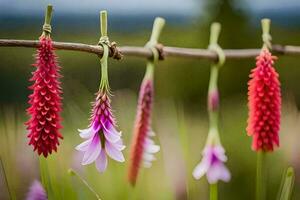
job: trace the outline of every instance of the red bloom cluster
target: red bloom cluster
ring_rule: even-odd
[[[146,141],[148,134],[152,131],[150,126],[151,124],[151,115],[153,99],[154,92],[153,87],[153,80],[146,78],[143,82],[140,89],[139,99],[138,103],[137,114],[135,123],[134,132],[131,149],[130,154],[130,161],[128,178],[130,183],[133,185],[135,185],[138,174],[139,168],[142,163],[145,149],[148,145]]]
[[[29,100],[28,102],[31,106],[27,109],[27,113],[30,115],[30,119],[26,123],[28,132],[29,145],[33,145],[34,151],[37,150],[38,154],[42,154],[46,157],[54,151],[57,151],[57,147],[59,144],[59,138],[64,139],[58,130],[61,128],[60,120],[61,121],[60,115],[61,107],[61,98],[60,96],[62,93],[59,80],[58,80],[61,76],[59,73],[59,68],[54,51],[50,37],[41,37],[40,39],[40,45],[37,52],[36,59],[36,63],[32,65],[37,68],[30,80],[30,81],[34,82],[32,86],[28,87],[34,92],[29,96]]]
[[[268,49],[263,49],[260,54],[256,59],[256,68],[252,69],[250,77],[251,79],[248,83],[248,100],[249,114],[247,131],[249,136],[253,136],[252,148],[256,151],[262,150],[263,151],[273,151],[274,146],[279,146],[279,131],[280,127],[281,105],[281,92],[280,87],[279,76],[273,67],[274,61],[276,57],[271,55]]]

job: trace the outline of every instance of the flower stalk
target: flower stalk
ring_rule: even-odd
[[[265,200],[266,198],[267,183],[266,164],[266,152],[272,152],[276,146],[279,147],[279,132],[280,126],[281,104],[281,96],[279,76],[273,66],[276,58],[270,53],[271,44],[270,25],[271,21],[268,19],[262,19],[261,23],[262,27],[262,34],[263,46],[260,54],[256,59],[256,67],[251,71],[250,80],[248,83],[248,100],[249,114],[247,130],[248,135],[253,137],[252,145],[252,149],[257,152],[256,193],[256,200]]]
[[[61,127],[61,120],[60,113],[62,109],[62,91],[60,79],[62,77],[60,74],[60,67],[57,61],[57,57],[54,50],[53,43],[50,36],[51,30],[51,25],[50,25],[52,13],[52,6],[48,5],[45,16],[45,22],[43,26],[43,32],[40,38],[36,56],[36,62],[32,65],[36,68],[30,80],[34,83],[28,88],[32,90],[32,92],[29,96],[29,101],[30,107],[26,110],[30,118],[26,123],[28,132],[29,144],[33,146],[35,152],[36,150],[40,156],[42,154],[46,157],[54,151],[56,152],[59,144],[60,144],[59,139],[64,139],[60,132]]]
[[[52,29],[50,24],[51,22],[52,16],[53,6],[50,4],[49,4],[46,9],[45,16],[44,24],[43,27],[43,31],[42,36],[47,37],[49,37],[51,32],[51,28]]]
[[[266,197],[266,163],[265,161],[266,157],[265,152],[261,151],[257,152],[257,164],[256,181],[256,200],[264,200]]]
[[[147,63],[146,70],[140,89],[137,110],[136,118],[134,126],[134,130],[130,152],[130,162],[128,172],[128,180],[133,187],[136,183],[140,167],[143,164],[147,168],[151,167],[153,159],[155,161],[154,153],[156,153],[160,150],[160,146],[156,145],[151,138],[155,135],[153,131],[151,126],[153,102],[154,94],[154,80],[153,80],[155,64],[158,60],[158,53],[156,48],[155,50],[155,45],[157,44],[158,38],[163,27],[165,22],[163,18],[156,18],[154,22],[152,33],[151,37],[149,41],[146,46],[152,49],[153,55],[153,59],[149,59]]]
[[[221,28],[220,23],[213,23],[211,27],[211,32],[210,39],[209,50],[214,51],[218,54],[218,58],[219,58],[217,63],[212,64],[211,69],[209,85],[208,92],[208,97],[207,104],[209,119],[209,131],[205,147],[202,154],[203,156],[202,161],[198,164],[194,170],[193,175],[196,179],[201,178],[205,173],[210,186],[210,200],[218,200],[218,189],[217,184],[219,180],[227,182],[230,180],[230,173],[224,164],[227,160],[224,149],[222,146],[220,139],[218,127],[219,100],[218,83],[218,78],[219,70],[223,65],[225,61],[225,57],[223,51],[217,42]]]
[[[124,162],[125,160],[122,152],[125,148],[125,147],[121,138],[121,132],[116,130],[116,122],[111,109],[110,98],[111,97],[108,79],[108,63],[107,63],[109,52],[109,40],[107,36],[107,11],[100,11],[101,37],[99,41],[99,45],[103,46],[104,53],[100,59],[101,67],[101,79],[99,89],[96,94],[96,98],[93,104],[92,113],[90,120],[90,124],[87,129],[79,130],[80,133],[79,136],[87,140],[77,146],[76,145],[76,150],[84,152],[83,160],[82,161],[82,165],[87,165],[95,162],[97,170],[100,172],[104,172],[106,170],[108,163],[107,155],[114,160],[120,162]]]
[[[68,170],[68,174],[71,176],[75,176],[79,179],[77,180],[80,180],[85,187],[86,185],[86,189],[87,187],[89,191],[95,196],[97,200],[101,200],[101,199],[97,192],[91,187],[87,181],[83,178],[75,171],[71,168],[69,169]]]

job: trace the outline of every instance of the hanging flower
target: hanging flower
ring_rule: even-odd
[[[229,171],[225,165],[227,158],[225,154],[225,151],[221,144],[218,128],[217,122],[219,103],[219,94],[216,79],[210,79],[216,81],[214,82],[210,81],[210,85],[208,95],[208,108],[210,120],[210,126],[208,136],[205,147],[202,153],[202,159],[200,163],[196,166],[193,172],[194,179],[199,179],[206,174],[207,179],[210,184],[214,184],[221,180],[227,182],[230,180],[231,176]],[[212,68],[211,77],[216,75],[216,72],[214,68]]]
[[[122,144],[121,136],[121,132],[118,132],[115,128],[115,121],[111,111],[110,100],[108,91],[100,91],[95,95],[97,96],[95,101],[93,104],[93,108],[92,112],[91,121],[89,128],[83,130],[79,130],[81,138],[88,139],[76,147],[77,150],[85,152],[82,161],[82,165],[86,165],[91,163],[95,161],[97,170],[100,172],[104,172],[107,166],[107,155],[113,159],[119,162],[124,162],[125,160],[121,151],[126,147]]]
[[[199,179],[205,175],[206,174],[207,179],[209,183],[210,184],[214,184],[221,180],[225,182],[226,182],[230,181],[231,177],[231,175],[224,163],[227,161],[227,156],[225,155],[225,151],[220,142],[218,132],[215,130],[211,129],[211,130],[208,135],[208,139],[205,147],[202,153],[202,159],[200,163],[196,166],[193,172],[193,175],[195,179]]]
[[[122,141],[121,136],[121,132],[119,132],[115,129],[116,125],[115,120],[112,113],[110,102],[110,92],[108,78],[107,68],[107,64],[108,52],[109,50],[107,45],[103,45],[104,51],[103,55],[101,59],[101,65],[102,69],[100,87],[99,91],[96,94],[96,99],[93,105],[92,113],[89,127],[83,130],[79,130],[80,133],[79,136],[87,140],[80,144],[75,148],[78,150],[84,152],[83,160],[82,161],[82,165],[87,165],[95,162],[97,168],[99,172],[103,172],[106,170],[108,162],[107,155],[111,158],[119,162],[124,162],[125,160],[122,152],[125,148]]]
[[[133,185],[135,185],[141,163],[147,168],[151,167],[152,163],[151,162],[156,159],[153,154],[158,152],[161,148],[159,146],[154,144],[154,142],[150,137],[155,135],[151,128],[151,116],[153,100],[153,93],[154,95],[153,86],[153,81],[152,76],[150,77],[146,75],[141,85],[139,96],[137,111],[136,119],[135,123],[134,134],[131,149],[131,157],[128,176],[129,182]]]
[[[39,181],[34,181],[31,186],[27,195],[26,200],[46,200],[48,199],[47,196],[46,192],[43,187]]]
[[[274,147],[279,145],[279,132],[280,126],[281,104],[281,94],[279,78],[278,74],[273,67],[276,57],[271,55],[268,49],[264,48],[256,59],[256,67],[251,72],[248,90],[248,100],[249,114],[247,130],[249,136],[253,136],[252,149],[256,151],[262,150],[263,151],[273,151]]]
[[[227,157],[226,157],[224,148],[220,145],[207,145],[204,149],[202,154],[203,156],[202,160],[196,167],[193,172],[193,175],[195,179],[200,179],[205,173],[208,181],[211,185],[217,183],[219,179],[220,180],[227,182],[230,180],[231,176],[229,171],[223,163],[227,161]]]
[[[37,52],[36,61],[33,65],[36,69],[30,81],[34,82],[32,86],[28,87],[34,92],[29,97],[29,104],[31,105],[27,110],[28,115],[30,115],[30,119],[25,123],[29,132],[28,136],[29,140],[29,145],[33,146],[35,152],[37,149],[38,155],[42,154],[46,157],[54,151],[57,151],[57,147],[59,144],[59,138],[63,140],[63,137],[58,130],[62,128],[60,123],[61,119],[60,115],[61,109],[61,95],[62,93],[59,80],[61,76],[59,73],[60,68],[57,62],[51,38],[46,36],[41,36],[40,40],[40,44]]]

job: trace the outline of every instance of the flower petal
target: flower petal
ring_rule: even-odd
[[[120,139],[115,143],[111,143],[111,145],[113,145],[117,150],[122,151],[124,150],[126,146],[124,145],[123,144],[122,140]]]
[[[79,151],[87,151],[88,147],[92,141],[94,139],[92,138],[89,139],[76,146],[75,149]]]
[[[108,155],[113,159],[119,162],[124,162],[125,160],[123,155],[121,151],[117,149],[107,140],[105,143],[105,149]]]
[[[151,129],[150,131],[148,131],[147,135],[151,137],[154,137],[156,135],[155,132],[154,133]]]
[[[227,156],[225,155],[225,151],[223,147],[221,146],[216,146],[213,148],[213,152],[217,158],[223,162],[226,162],[227,160]]]
[[[98,171],[102,173],[103,172],[106,170],[108,161],[107,162],[107,157],[105,151],[101,151],[100,155],[99,156],[96,160],[96,167]]]
[[[146,168],[150,168],[152,166],[152,162],[148,161],[143,161],[143,166]]]
[[[209,159],[208,159],[204,157],[201,161],[195,168],[193,172],[193,175],[195,179],[199,179],[209,170],[210,164]]]
[[[144,152],[143,156],[143,160],[146,161],[151,162],[155,160],[155,158],[153,154],[148,153]]]
[[[159,152],[160,148],[160,146],[158,145],[146,145],[145,152],[150,153],[155,153]]]
[[[89,138],[93,137],[95,133],[96,133],[92,127],[89,128],[81,130],[79,129],[77,130],[81,133],[79,134],[81,138]]]
[[[93,139],[88,147],[86,152],[85,153],[83,158],[82,165],[86,165],[91,163],[95,161],[99,155],[101,151],[101,146],[100,139],[98,134],[95,134],[94,138],[93,136]]]
[[[147,137],[146,139],[145,137],[145,145],[154,145],[154,141],[151,139]]]
[[[102,123],[104,131],[103,129],[103,133],[104,133],[106,139],[113,143],[114,143],[120,139],[121,135],[119,132],[114,129],[112,125],[108,128],[105,127],[103,123]]]
[[[223,163],[219,162],[221,163],[217,163],[210,167],[210,168],[207,172],[207,179],[210,184],[213,184],[218,182],[218,180],[222,180],[226,182],[228,182],[230,179],[230,174],[228,170]]]

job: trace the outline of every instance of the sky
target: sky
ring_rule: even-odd
[[[94,12],[99,12],[99,10],[106,9],[112,13],[117,12],[121,14],[128,14],[151,13],[155,12],[160,13],[165,13],[185,15],[192,15],[198,12],[201,6],[201,1],[195,0],[50,0],[0,0],[0,13],[9,14],[15,14],[11,12],[17,12],[21,14],[34,14],[44,10],[47,4],[51,3],[55,7],[55,12],[59,14],[62,13],[73,14],[71,13],[82,14],[86,14]]]
[[[116,13],[125,15],[150,14],[157,14],[161,13],[168,14],[174,14],[190,16],[198,15],[203,12],[202,7],[203,9],[204,2],[213,0],[0,0],[0,14],[7,14],[15,16],[20,15],[34,15],[43,13],[47,4],[51,3],[54,7],[56,15],[63,14],[88,14],[98,12],[101,10],[105,9],[114,14]],[[232,0],[235,2],[235,6],[244,10],[252,14],[258,12],[262,12],[265,10],[277,10],[282,11],[298,7],[300,10],[300,0]]]

